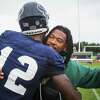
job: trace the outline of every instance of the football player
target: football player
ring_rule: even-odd
[[[64,68],[64,62],[61,56],[52,49],[46,46],[41,43],[43,35],[48,31],[47,23],[48,21],[48,15],[46,11],[43,6],[35,2],[28,2],[30,3],[26,3],[22,8],[19,13],[19,23],[22,30],[22,32],[9,31],[9,30],[4,32],[0,37],[0,66],[2,70],[5,74],[4,75],[4,79],[0,81],[0,100],[32,100],[32,99],[35,94],[37,87],[39,87],[39,85],[42,79],[46,77],[50,77],[56,86],[59,91],[61,92],[65,99],[66,100],[79,100],[79,97],[73,88],[72,85],[69,80],[68,77],[65,76],[63,72]]]

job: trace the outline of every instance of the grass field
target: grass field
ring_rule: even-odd
[[[100,89],[87,89],[79,88],[80,91],[82,95],[82,100],[100,100]],[[85,63],[85,65],[88,65],[93,68],[96,67],[100,68],[100,62],[95,62],[92,64]]]

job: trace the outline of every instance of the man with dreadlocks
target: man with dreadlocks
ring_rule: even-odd
[[[5,75],[3,80],[0,80],[0,100],[33,100],[33,96],[34,96],[36,91],[39,86],[39,84],[43,78],[48,77],[50,77],[56,85],[58,90],[60,91],[65,98],[65,100],[80,100],[80,99],[73,87],[68,78],[64,73],[64,61],[62,57],[56,52],[52,49],[45,45],[44,45],[41,43],[43,35],[47,32],[48,28],[48,15],[44,7],[38,3],[34,2],[30,2],[25,4],[24,4],[19,13],[19,24],[22,30],[22,32],[17,32],[9,30],[10,31],[5,31],[0,37],[0,70],[2,70],[3,71]],[[41,53],[40,51],[41,49]]]
[[[59,25],[57,26],[56,26],[49,32],[50,33],[46,35],[44,39],[44,43],[51,47],[52,48],[53,48],[62,55],[65,61],[65,74],[68,76],[72,83],[75,88],[79,87],[84,88],[100,88],[100,68],[97,69],[97,68],[92,69],[87,66],[82,65],[78,63],[75,61],[70,60],[71,56],[73,52],[73,41],[71,33],[71,31],[67,28],[63,26]],[[51,81],[48,81],[46,85],[45,84],[42,86],[43,100],[59,100],[60,98],[59,92],[58,92],[54,90],[55,87],[52,83],[51,85]],[[44,92],[47,91],[49,92]],[[77,92],[80,94],[78,91]]]

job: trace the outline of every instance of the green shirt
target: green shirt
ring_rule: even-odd
[[[68,64],[67,66],[66,64],[65,70],[65,74],[68,76],[72,83],[74,87],[78,87],[89,88],[100,88],[100,68],[96,69],[98,68],[90,68],[79,63],[78,63],[75,61],[70,60]]]

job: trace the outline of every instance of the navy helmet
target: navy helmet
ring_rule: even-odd
[[[22,30],[25,35],[31,35],[43,33],[48,31],[48,21],[49,17],[46,10],[45,9],[42,5],[36,2],[31,2],[24,4],[24,6],[20,9],[18,17],[19,23],[20,26]]]

